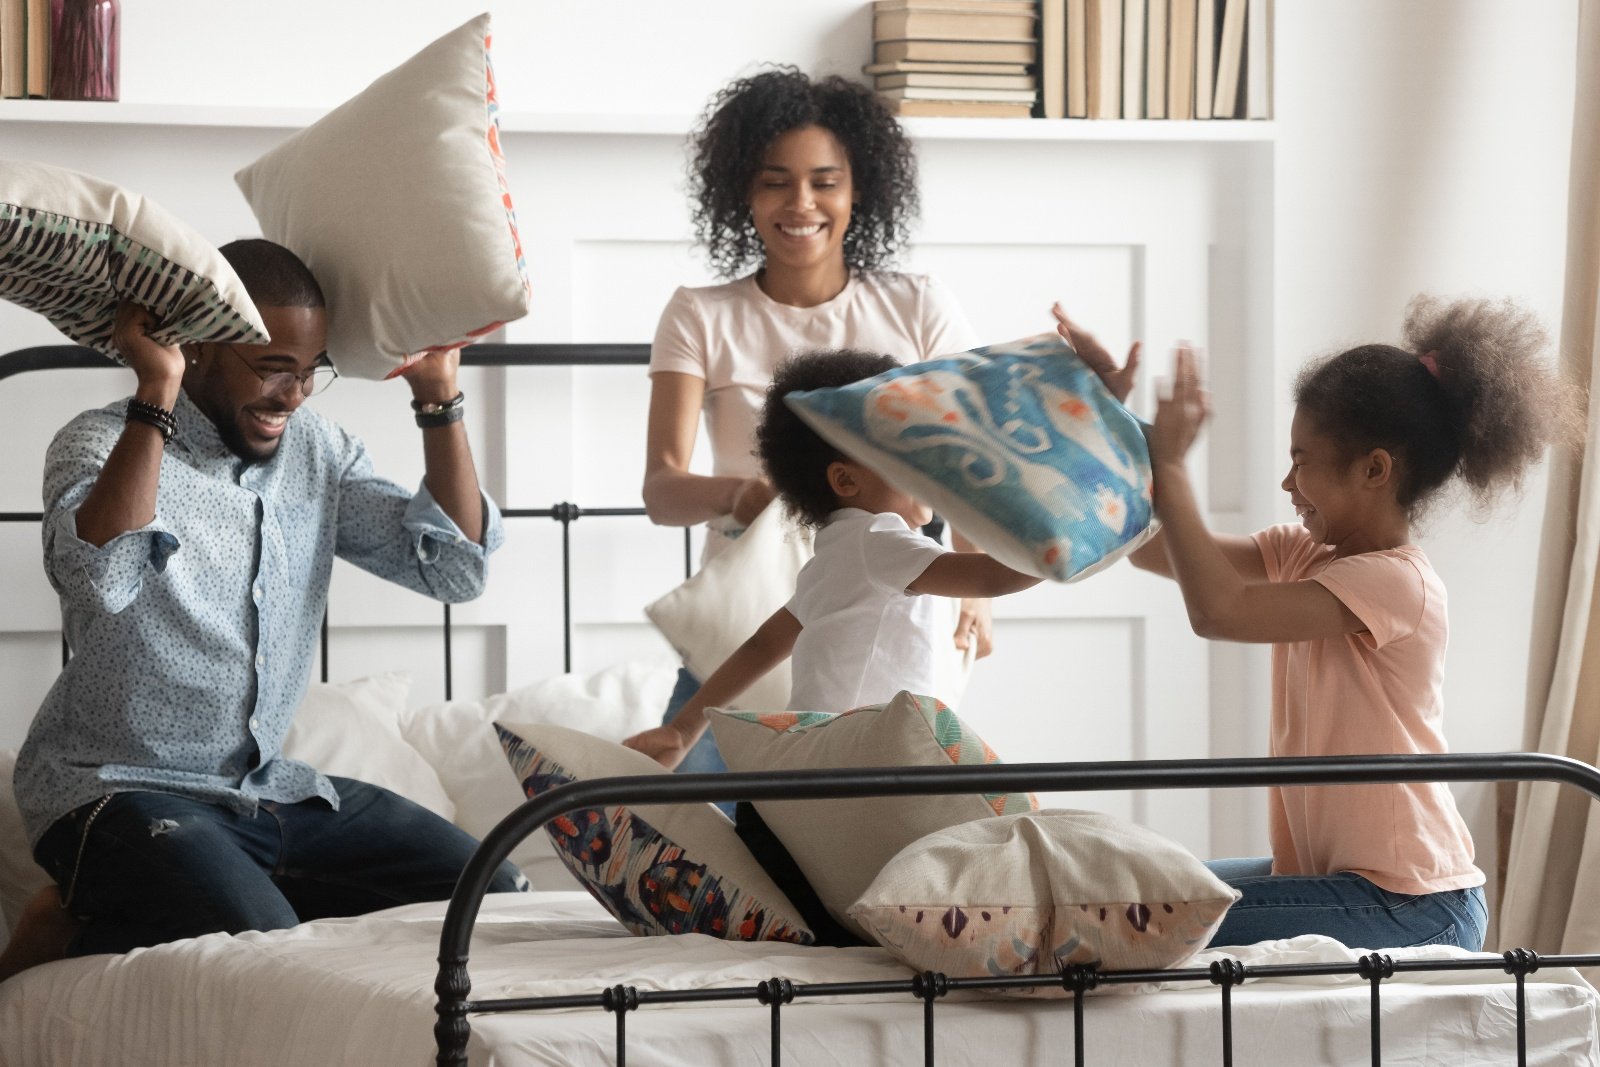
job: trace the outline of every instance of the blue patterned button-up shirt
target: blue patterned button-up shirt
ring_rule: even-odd
[[[414,494],[375,475],[362,443],[305,405],[289,419],[276,454],[266,462],[247,464],[226,447],[212,422],[182,394],[174,410],[180,427],[162,458],[155,520],[96,547],[76,537],[76,515],[124,427],[125,402],[79,415],[54,438],[45,458],[43,541],[46,570],[61,599],[66,636],[74,653],[39,710],[15,764],[15,791],[32,844],[61,816],[108,793],[145,789],[181,794],[251,813],[261,799],[294,803],[317,795],[337,809],[339,797],[327,778],[305,764],[280,756],[281,745],[307,684],[335,556],[433,598],[454,603],[478,596],[486,578],[486,557],[504,538],[498,511],[485,496],[485,545],[468,540],[423,487]]]

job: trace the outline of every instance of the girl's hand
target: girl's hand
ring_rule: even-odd
[[[1059,302],[1051,307],[1057,322],[1057,332],[1072,346],[1078,357],[1098,375],[1105,386],[1119,402],[1125,402],[1135,383],[1142,345],[1137,341],[1131,346],[1124,364],[1119,367],[1113,358],[1093,336],[1069,318]]]
[[[736,490],[732,500],[730,512],[734,520],[741,526],[748,527],[762,511],[769,505],[776,495],[772,486],[761,478],[752,478],[744,481]]]
[[[669,724],[643,731],[625,739],[622,743],[625,747],[641,752],[655,760],[668,770],[676,768],[686,756],[689,748],[683,736]]]
[[[1182,464],[1209,414],[1209,399],[1200,379],[1197,355],[1192,347],[1181,343],[1174,353],[1173,379],[1168,394],[1159,398],[1154,423],[1147,436],[1153,466]]]

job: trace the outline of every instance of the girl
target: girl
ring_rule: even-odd
[[[952,299],[927,276],[900,274],[884,269],[906,245],[918,202],[912,147],[893,116],[870,90],[838,77],[814,81],[793,68],[779,68],[736,81],[718,94],[694,139],[690,172],[697,238],[726,284],[677,290],[663,313],[653,342],[644,503],[653,521],[674,526],[710,522],[704,558],[710,559],[775,497],[752,455],[754,428],[774,367],[795,351],[852,347],[888,353],[903,363],[974,348],[976,338]],[[962,648],[976,639],[980,656],[988,651],[988,612],[982,603],[964,604],[954,644]],[[690,474],[689,465],[703,413],[712,446],[713,475]],[[684,770],[724,769],[708,735],[683,765]],[[666,713],[669,721],[700,684],[684,670]]]
[[[1441,696],[1447,633],[1444,586],[1412,536],[1412,525],[1443,488],[1459,477],[1482,504],[1518,482],[1556,430],[1575,425],[1573,397],[1537,357],[1546,340],[1534,317],[1508,303],[1417,298],[1407,310],[1404,347],[1365,344],[1309,365],[1296,380],[1289,469],[1282,481],[1300,523],[1273,527],[1247,538],[1212,534],[1205,526],[1183,462],[1208,413],[1193,351],[1179,347],[1170,396],[1160,400],[1149,438],[1161,535],[1133,555],[1135,565],[1177,579],[1195,632],[1208,638],[1273,643],[1272,756],[1444,752]],[[1472,841],[1446,786],[1437,783],[1279,788],[1270,797],[1272,858],[1212,861],[1210,867],[1242,893],[1212,942],[1231,945],[1316,932],[1366,949],[1440,943],[1479,950],[1486,925],[1482,872],[1475,866]]]

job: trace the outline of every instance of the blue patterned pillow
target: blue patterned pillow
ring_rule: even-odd
[[[1088,576],[1138,546],[1152,532],[1151,470],[1147,445],[1139,423],[1058,335],[1052,333],[905,366],[845,387],[792,393],[785,402],[825,439],[896,486],[926,502],[987,553],[1016,570],[1062,581]]]
[[[742,843],[732,823],[710,803],[635,806],[623,805],[581,809],[558,816],[545,827],[559,857],[581,884],[624,926],[638,935],[698,933],[727,940],[772,940],[811,945],[815,938],[798,912]],[[495,723],[495,731],[523,793],[531,799],[570,781],[603,777],[666,773],[654,760],[615,743],[551,724],[515,725]]]

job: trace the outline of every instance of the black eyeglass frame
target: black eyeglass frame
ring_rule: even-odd
[[[340,376],[331,363],[318,363],[299,375],[286,371],[261,371],[230,342],[214,342],[236,356],[261,381],[262,397],[288,392],[288,380],[297,383],[303,399],[307,399],[325,391]]]

